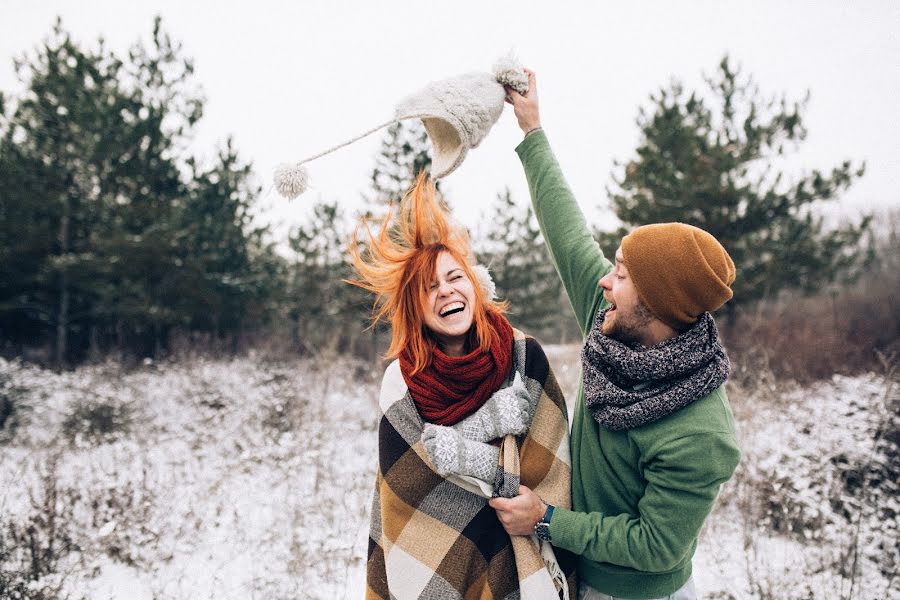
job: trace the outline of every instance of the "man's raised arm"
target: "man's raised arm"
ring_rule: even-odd
[[[524,95],[508,88],[507,100],[512,104],[520,127],[525,134],[525,140],[516,148],[524,167],[534,210],[551,258],[565,287],[583,333],[590,329],[594,316],[592,309],[601,290],[596,283],[614,266],[604,256],[593,236],[553,154],[541,124],[535,74],[526,68],[529,79],[529,89]]]

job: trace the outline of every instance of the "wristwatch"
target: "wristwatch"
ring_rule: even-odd
[[[545,512],[541,520],[536,523],[534,529],[535,535],[541,540],[549,542],[551,541],[550,524],[554,509],[553,505],[548,504]]]

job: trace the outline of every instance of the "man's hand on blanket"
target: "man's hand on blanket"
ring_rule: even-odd
[[[532,418],[532,407],[528,391],[517,371],[512,385],[497,391],[474,413],[453,426],[465,439],[480,442],[487,442],[504,436],[508,434],[519,435],[526,433],[530,426]]]
[[[534,527],[542,518],[547,509],[547,505],[528,487],[519,485],[519,495],[514,498],[493,498],[489,500],[490,506],[496,510],[498,518],[509,535],[530,535],[534,533]]]
[[[430,424],[426,424],[423,431],[422,440],[426,454],[437,472],[443,476],[452,474],[472,476],[492,484],[498,468],[499,454],[498,448],[485,443],[466,439],[454,428]]]

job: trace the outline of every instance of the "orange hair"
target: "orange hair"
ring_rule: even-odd
[[[391,320],[392,340],[385,357],[394,359],[404,350],[409,351],[414,367],[411,376],[426,368],[430,362],[435,342],[427,332],[423,317],[428,304],[429,287],[433,278],[438,255],[446,251],[460,264],[474,287],[473,327],[469,331],[468,346],[486,353],[497,335],[488,317],[488,310],[503,314],[506,304],[487,299],[470,266],[472,256],[467,233],[464,228],[451,224],[447,210],[439,203],[437,190],[426,174],[422,173],[400,204],[396,219],[389,211],[376,236],[366,222],[360,225],[349,245],[349,252],[360,279],[346,281],[374,293],[373,324],[385,319]],[[367,233],[361,242],[361,228]]]

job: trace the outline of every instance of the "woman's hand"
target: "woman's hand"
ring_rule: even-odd
[[[524,95],[509,87],[505,88],[507,93],[506,97],[506,101],[512,105],[519,125],[525,135],[541,127],[539,108],[538,96],[535,73],[529,69],[525,68],[524,70],[528,76],[528,90]]]
[[[486,442],[509,435],[522,435],[528,431],[533,417],[533,409],[528,391],[517,371],[512,385],[497,391],[474,413],[452,427],[459,431],[465,439],[480,442]]]
[[[426,424],[422,434],[422,441],[426,455],[437,473],[443,476],[452,475],[462,475],[471,476],[493,484],[499,464],[499,449],[483,442],[467,440],[454,428],[430,424]]]

